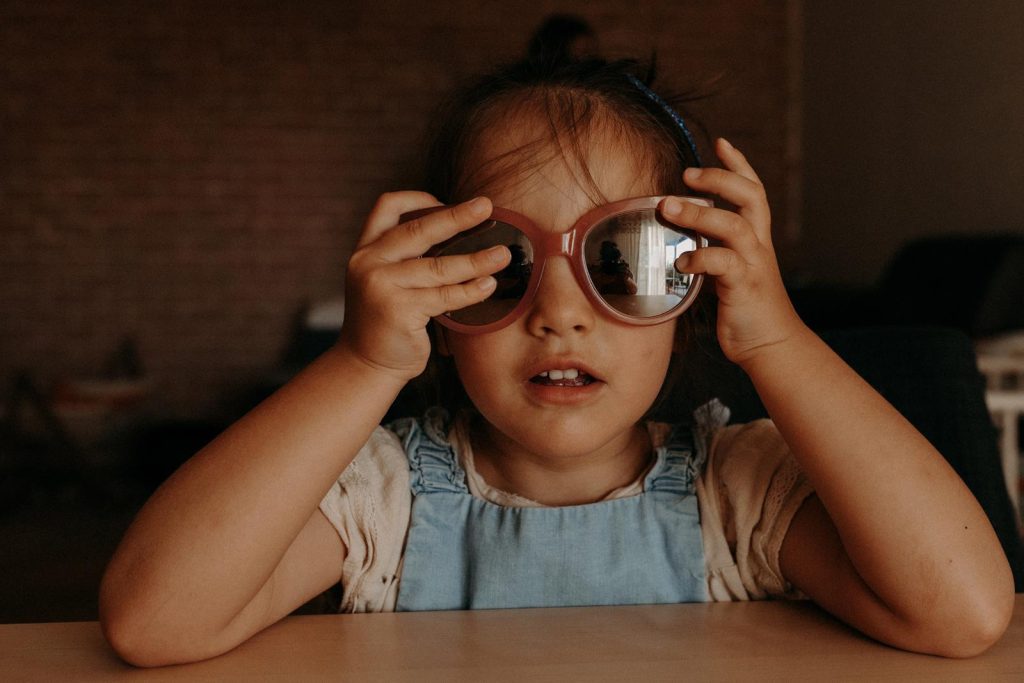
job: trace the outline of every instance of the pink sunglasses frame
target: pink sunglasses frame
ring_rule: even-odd
[[[434,317],[438,323],[457,332],[468,334],[481,334],[500,330],[518,319],[533,302],[548,258],[563,255],[569,259],[571,269],[579,286],[593,306],[614,319],[625,323],[644,326],[658,324],[679,316],[692,304],[698,294],[704,279],[702,274],[694,274],[690,288],[678,304],[664,313],[650,317],[637,317],[624,314],[612,307],[600,296],[589,275],[582,246],[588,233],[606,219],[631,211],[656,208],[665,195],[625,199],[596,207],[579,218],[570,230],[562,233],[552,233],[541,229],[527,217],[508,209],[493,207],[489,221],[494,220],[509,224],[523,232],[531,242],[534,250],[534,265],[525,292],[514,308],[499,320],[481,325],[473,325],[457,322],[447,314]],[[428,257],[436,256],[447,244],[471,234],[485,224],[482,223],[432,247],[423,256]],[[400,217],[401,224],[449,207],[443,205],[404,213]],[[708,247],[708,239],[692,230],[679,227],[662,219],[664,223],[693,237],[698,249]],[[702,206],[714,206],[710,200],[694,197],[679,198]]]

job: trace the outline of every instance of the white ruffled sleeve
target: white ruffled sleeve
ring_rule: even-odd
[[[397,436],[383,427],[378,427],[364,446],[322,499],[319,508],[337,531],[346,550],[341,579],[343,594],[340,612],[370,612],[393,611],[397,598],[403,548],[410,521],[411,495],[409,484],[408,462]]]
[[[746,424],[723,427],[709,434],[709,452],[704,471],[697,483],[702,518],[701,522],[711,597],[715,601],[762,599],[770,596],[797,597],[802,596],[783,578],[779,563],[779,553],[793,516],[813,490],[781,435],[771,420],[763,419]]]

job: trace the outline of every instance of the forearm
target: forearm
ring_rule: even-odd
[[[182,466],[150,499],[132,524],[109,566],[101,590],[101,610],[121,613],[130,612],[162,624],[204,624],[214,629],[229,622],[263,586],[333,481],[338,477],[372,433],[403,383],[388,379],[340,349],[333,349],[322,356],[286,386],[266,400]]]
[[[923,436],[808,329],[802,327],[796,335],[758,354],[745,366],[765,405],[820,497],[858,574],[895,615],[912,623],[920,617],[942,617],[935,610],[963,610],[967,602],[986,606],[999,601],[1012,581],[1005,558],[990,524],[974,497],[948,464]]]

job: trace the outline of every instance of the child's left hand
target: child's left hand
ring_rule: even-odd
[[[683,176],[686,184],[695,190],[717,195],[737,207],[737,212],[703,206],[670,198],[663,200],[661,210],[666,219],[721,242],[721,246],[710,246],[682,256],[675,263],[680,272],[714,275],[718,300],[717,334],[721,348],[729,359],[742,366],[752,361],[762,351],[793,337],[806,328],[795,312],[782,281],[771,239],[770,213],[763,185],[743,155],[721,137],[716,144],[716,152],[726,168],[688,168]]]

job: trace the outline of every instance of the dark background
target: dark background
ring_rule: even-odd
[[[519,57],[532,30],[552,11],[577,13],[593,24],[605,54],[645,55],[656,48],[664,81],[714,93],[692,107],[711,137],[723,135],[747,153],[769,190],[780,262],[794,292],[860,292],[876,286],[899,248],[925,235],[1024,235],[1024,9],[1019,2],[754,1],[422,2],[78,2],[68,1],[0,2],[0,398],[4,407],[0,459],[0,622],[95,618],[95,590],[102,567],[135,509],[167,471],[301,364],[297,323],[312,303],[341,297],[345,264],[367,211],[380,192],[414,186],[421,138],[430,109],[451,85],[497,61]]]

